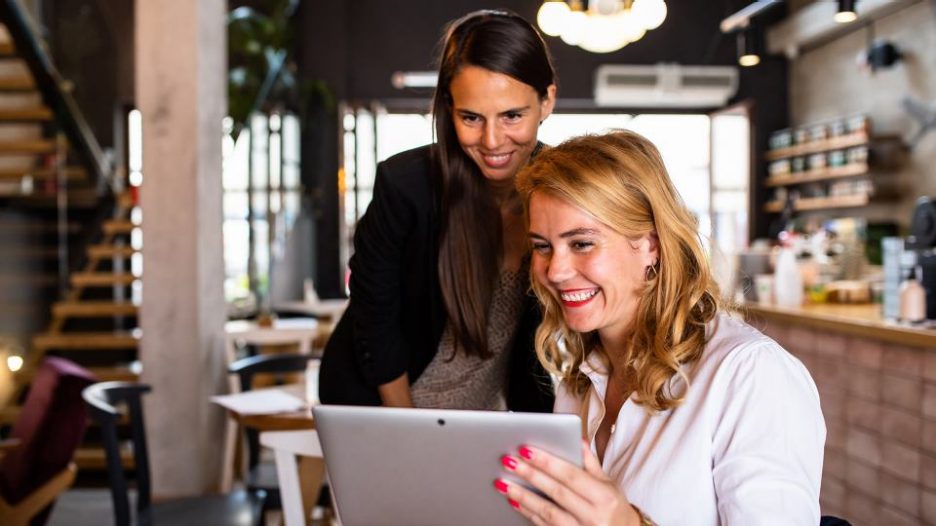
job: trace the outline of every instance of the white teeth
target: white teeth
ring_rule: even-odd
[[[509,158],[509,154],[505,154],[503,155],[493,155],[485,156],[488,161],[492,163],[500,163],[505,161]]]
[[[560,296],[563,301],[574,302],[579,302],[587,300],[593,297],[598,293],[598,289],[594,289],[590,291],[569,293],[560,293]]]

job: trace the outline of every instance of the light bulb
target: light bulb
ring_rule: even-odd
[[[572,45],[578,45],[584,37],[587,23],[587,17],[583,11],[571,11],[565,20],[565,24],[559,37],[567,44]]]
[[[839,11],[833,16],[834,20],[838,23],[849,23],[855,21],[857,18],[857,14],[853,11]]]
[[[645,29],[649,30],[659,27],[665,19],[667,14],[667,4],[662,0],[635,0],[631,8],[631,12]]]
[[[12,372],[17,372],[22,368],[23,364],[23,358],[18,355],[11,355],[7,357],[7,365],[8,369]]]
[[[738,61],[740,66],[747,67],[752,67],[758,65],[760,62],[760,57],[755,54],[746,54],[739,57]]]
[[[584,35],[578,46],[592,53],[607,53],[619,50],[626,45],[629,41],[620,29],[620,25],[617,20],[619,15],[608,16],[594,15],[588,15]]]
[[[539,9],[537,15],[537,22],[540,29],[544,34],[551,36],[559,36],[562,31],[566,18],[570,12],[568,5],[562,0],[546,0]]]

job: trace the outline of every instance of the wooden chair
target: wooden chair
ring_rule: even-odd
[[[58,495],[72,485],[77,469],[71,459],[83,437],[87,421],[87,412],[80,400],[81,391],[96,380],[93,375],[73,362],[58,357],[45,357],[35,376],[25,402],[13,427],[0,463],[0,524],[11,526],[44,524]]]
[[[294,526],[305,525],[317,501],[319,493],[322,487],[325,474],[325,466],[317,432],[313,430],[301,431],[268,431],[260,434],[260,443],[274,451],[280,490],[283,514],[286,526]],[[340,519],[337,515],[337,507],[333,506],[337,521],[331,523],[341,526]]]
[[[284,375],[295,375],[304,373],[309,362],[316,359],[312,354],[268,354],[253,356],[241,359],[229,365],[228,373],[237,375],[241,391],[252,390],[256,374],[270,374],[280,377],[274,380],[281,383]],[[245,426],[244,431],[247,447],[247,474],[245,484],[248,491],[262,495],[262,507],[260,518],[262,523],[266,511],[281,508],[277,473],[274,467],[260,462],[260,449],[259,434],[257,430]]]
[[[82,394],[93,419],[99,423],[105,450],[116,525],[125,526],[132,524],[222,524],[236,526],[249,526],[258,512],[259,505],[250,495],[242,490],[223,495],[178,499],[155,504],[151,502],[151,492],[149,462],[142,403],[142,395],[151,391],[149,385],[124,382],[102,382],[87,387]],[[120,457],[120,447],[117,434],[117,423],[121,416],[116,405],[125,405],[130,424],[135,465],[137,497],[135,518],[131,516],[129,490]]]

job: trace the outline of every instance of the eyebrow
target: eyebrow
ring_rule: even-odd
[[[530,110],[530,106],[529,105],[521,107],[512,108],[499,112],[498,115],[503,115],[511,113],[522,113],[526,112]],[[454,112],[461,114],[465,114],[477,116],[481,116],[481,114],[467,109],[459,108],[455,108]]]
[[[559,237],[563,239],[583,235],[600,235],[600,231],[596,229],[582,227],[571,230],[562,233]],[[530,232],[528,237],[544,240],[546,240],[545,236],[534,232]]]

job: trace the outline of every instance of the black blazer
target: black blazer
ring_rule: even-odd
[[[439,198],[430,145],[396,155],[378,165],[372,202],[356,227],[354,239],[355,252],[350,261],[350,302],[326,346],[320,373],[320,398],[323,403],[361,405],[381,405],[377,386],[407,373],[411,384],[419,377],[434,357],[447,322],[438,276]],[[533,336],[541,318],[541,310],[534,296],[529,294],[514,339],[509,366],[507,402],[510,410],[548,412],[552,410],[553,396],[549,377],[535,357]]]

